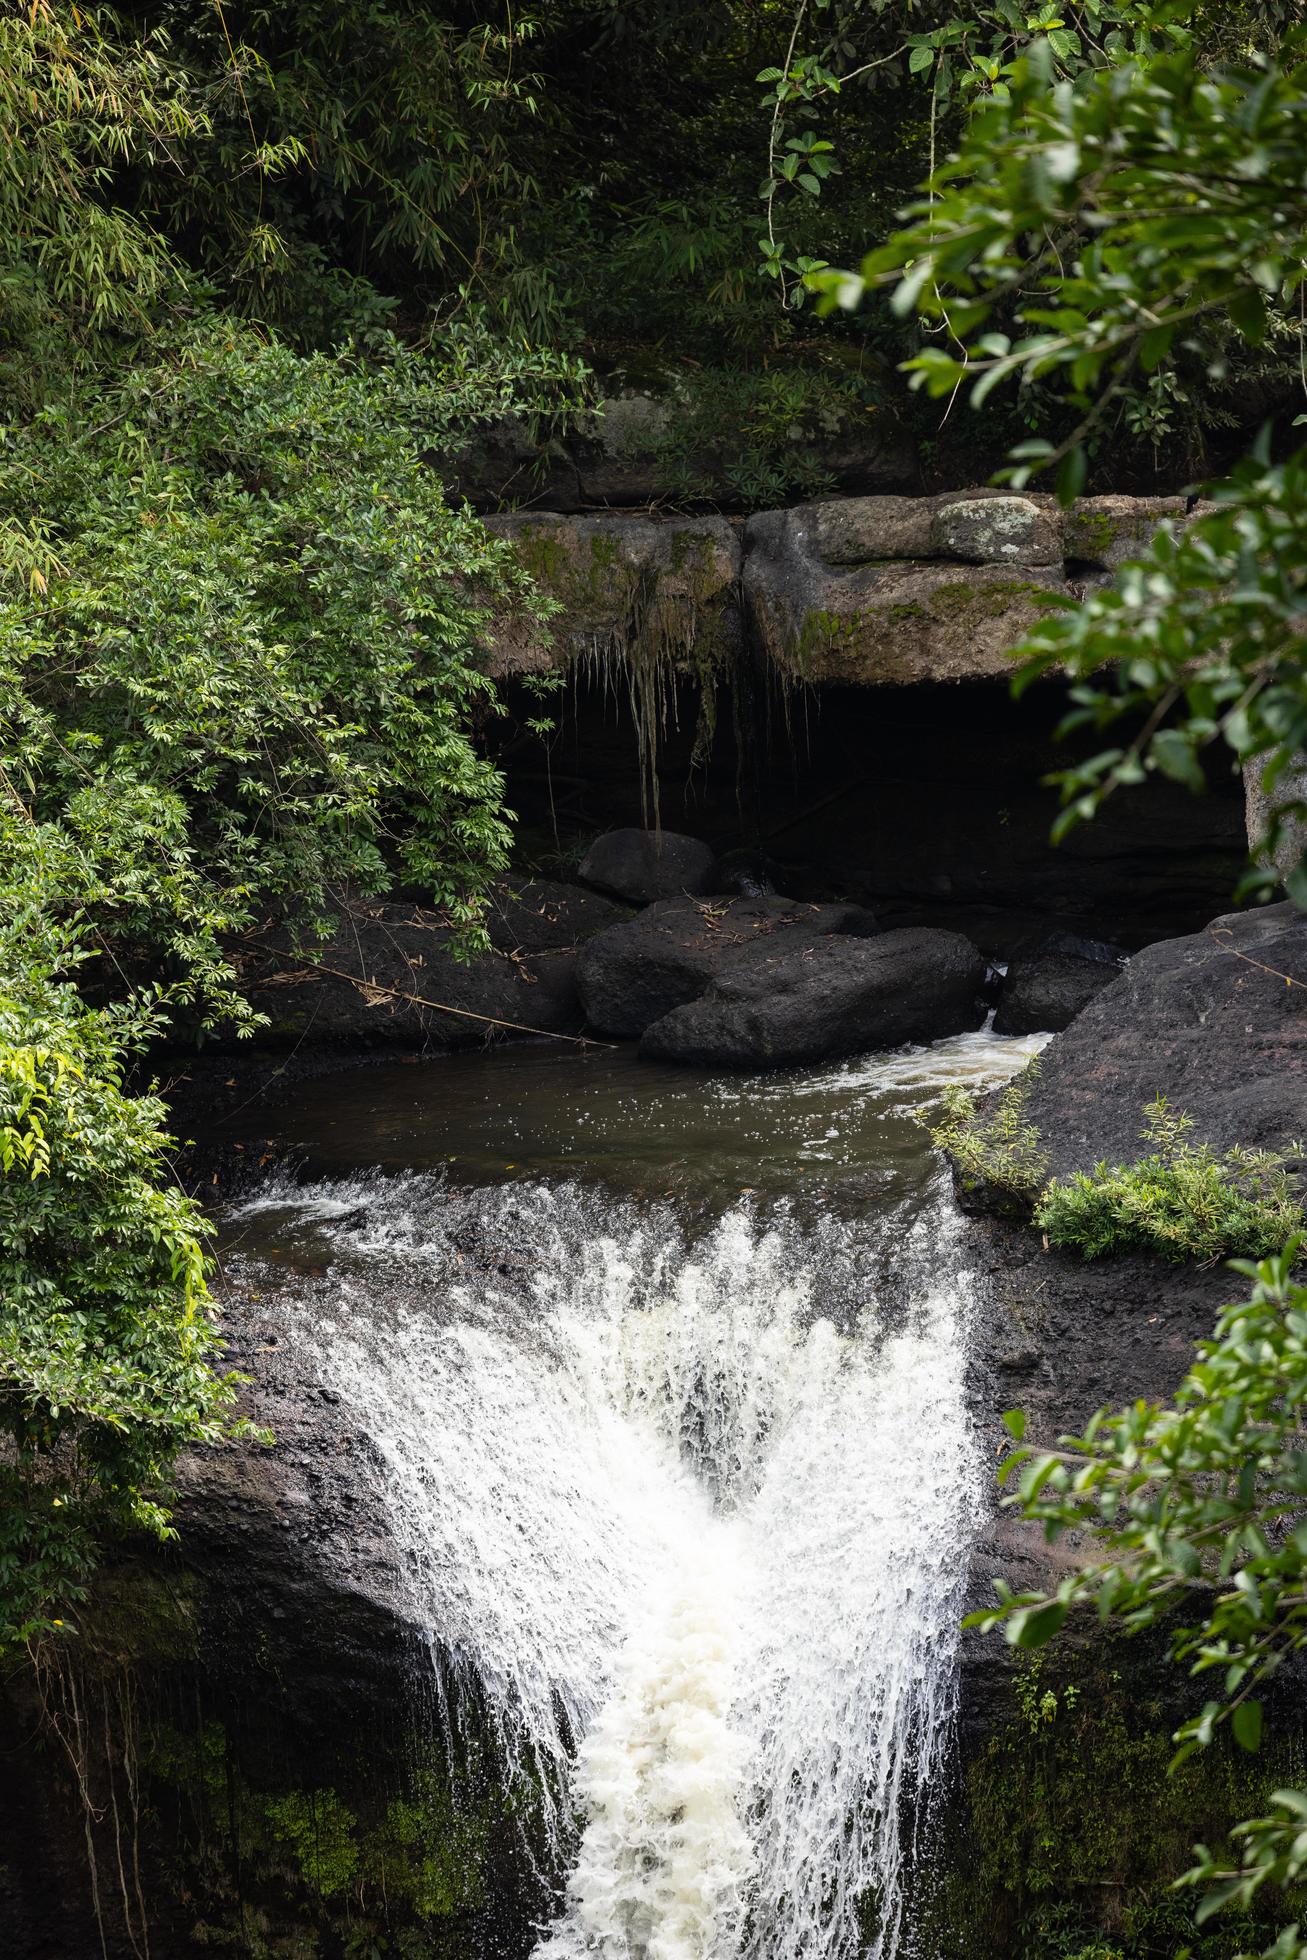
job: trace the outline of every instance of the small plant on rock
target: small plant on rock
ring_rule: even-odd
[[[1039,1064],[1033,1059],[1022,1074],[1006,1085],[992,1109],[986,1113],[978,1109],[975,1097],[960,1084],[951,1084],[944,1092],[944,1114],[930,1129],[931,1140],[952,1159],[963,1192],[985,1186],[1026,1208],[1036,1199],[1047,1177],[1048,1161],[1037,1129],[1025,1117],[1025,1101]]]
[[[1134,1164],[1113,1166],[1101,1161],[1090,1171],[1050,1182],[1033,1214],[1051,1244],[1078,1250],[1088,1259],[1129,1251],[1151,1251],[1174,1260],[1193,1259],[1207,1265],[1227,1257],[1264,1258],[1303,1226],[1303,1209],[1292,1182],[1291,1167],[1303,1162],[1303,1146],[1295,1144],[1282,1154],[1236,1147],[1219,1154],[1209,1143],[1194,1145],[1187,1139],[1194,1122],[1160,1095],[1147,1107],[1143,1136],[1153,1149]]]

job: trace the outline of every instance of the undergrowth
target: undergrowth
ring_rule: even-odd
[[[1025,1101],[1038,1070],[1038,1059],[1032,1060],[1023,1073],[1005,1086],[989,1113],[979,1111],[974,1096],[960,1084],[950,1084],[944,1093],[944,1114],[930,1129],[931,1140],[950,1157],[963,1184],[973,1189],[981,1185],[1019,1204],[1033,1204],[1047,1179],[1048,1159],[1038,1131],[1025,1117]]]
[[[1040,1197],[1033,1216],[1052,1244],[1077,1250],[1087,1259],[1135,1250],[1152,1251],[1175,1261],[1190,1259],[1206,1264],[1228,1257],[1259,1258],[1270,1254],[1302,1227],[1304,1210],[1291,1182],[1290,1166],[1302,1162],[1302,1147],[1295,1144],[1282,1154],[1236,1146],[1220,1154],[1208,1143],[1193,1145],[1188,1139],[1194,1120],[1159,1095],[1146,1109],[1143,1139],[1152,1146],[1149,1154],[1127,1166],[1097,1163],[1093,1170],[1050,1182]]]
[[[985,1189],[991,1200],[1030,1212],[1049,1245],[1074,1250],[1088,1260],[1132,1251],[1150,1252],[1171,1260],[1210,1264],[1227,1257],[1265,1257],[1303,1227],[1304,1214],[1293,1173],[1304,1162],[1304,1147],[1296,1142],[1279,1153],[1235,1146],[1220,1153],[1209,1144],[1189,1141],[1194,1120],[1160,1095],[1145,1109],[1142,1137],[1149,1153],[1130,1164],[1097,1163],[1091,1170],[1049,1180],[1047,1156],[1038,1129],[1027,1118],[1025,1104],[1037,1066],[1033,1062],[1023,1075],[1007,1085],[991,1109],[983,1112],[969,1093],[956,1084],[946,1092],[944,1114],[929,1133],[951,1159],[963,1190]]]

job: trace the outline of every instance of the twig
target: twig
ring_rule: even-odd
[[[1287,987],[1307,988],[1307,983],[1255,959],[1231,943],[1223,943],[1223,939],[1230,940],[1231,928],[1223,927],[1214,931],[1209,928],[1209,935],[1222,949],[1236,958],[1273,977],[1284,981]]]
[[[294,964],[307,974],[320,973],[345,980],[362,992],[378,993],[407,1004],[421,1006],[457,1017],[586,1046],[593,1046],[615,1050],[619,1044],[597,1040],[591,1037],[571,1035],[456,1007],[415,993],[385,985],[317,961],[299,960],[289,956]],[[288,957],[278,951],[277,958]]]

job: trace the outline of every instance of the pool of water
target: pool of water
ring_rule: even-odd
[[[951,1081],[984,1089],[1011,1078],[1045,1045],[1044,1034],[1005,1040],[983,1029],[922,1047],[868,1055],[830,1065],[753,1075],[707,1073],[643,1062],[630,1047],[615,1050],[543,1043],[364,1066],[305,1081],[261,1121],[262,1137],[311,1177],[338,1177],[361,1169],[443,1171],[458,1185],[583,1178],[629,1196],[718,1209],[742,1195],[801,1196],[806,1204],[837,1204],[846,1197],[895,1204],[925,1189],[933,1159],[924,1123]]]

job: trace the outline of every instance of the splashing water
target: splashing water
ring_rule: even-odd
[[[429,1632],[454,1688],[485,1711],[507,1772],[542,1792],[550,1858],[571,1873],[536,1960],[889,1960],[900,1948],[910,1821],[926,1812],[951,1729],[960,1596],[981,1483],[963,1390],[969,1297],[956,1217],[942,1191],[925,1211],[856,1224],[828,1216],[803,1229],[787,1211],[736,1206],[695,1242],[671,1214],[569,1186],[522,1185],[456,1196],[431,1177],[412,1176],[273,1190],[257,1201],[325,1220],[333,1247],[368,1265],[337,1265],[327,1314],[306,1337],[382,1456],[409,1615]]]

